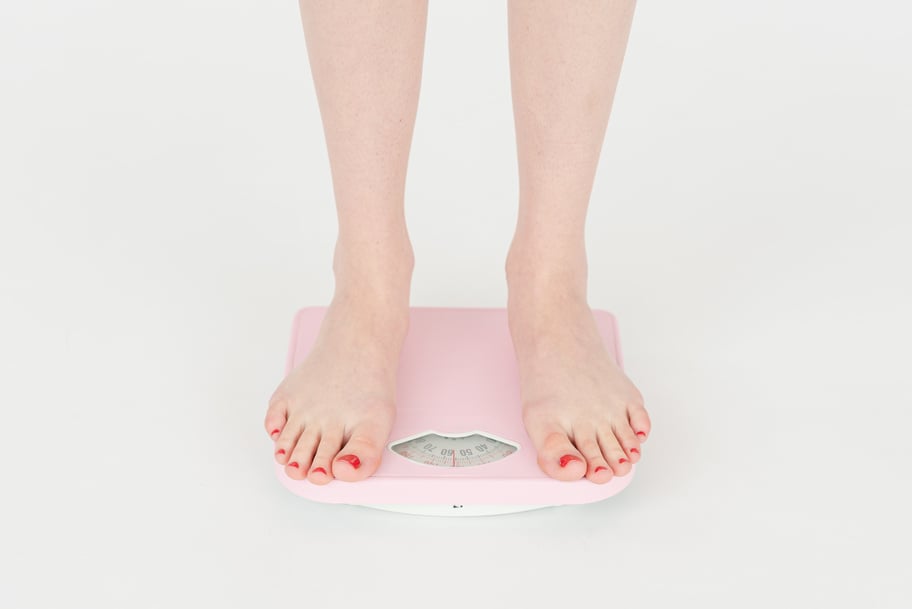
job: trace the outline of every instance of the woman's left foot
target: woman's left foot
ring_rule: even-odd
[[[584,254],[579,264],[564,265],[559,270],[529,256],[520,256],[511,249],[511,255],[526,262],[518,265],[508,257],[507,276],[509,290],[508,309],[509,325],[517,358],[524,425],[538,452],[538,464],[547,475],[560,480],[575,480],[585,477],[596,483],[605,483],[613,477],[626,475],[641,456],[641,444],[650,434],[650,422],[639,391],[620,369],[604,345],[591,310],[587,304],[585,284],[586,266]]]

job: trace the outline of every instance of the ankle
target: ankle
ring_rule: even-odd
[[[510,295],[536,299],[551,296],[582,299],[585,303],[588,269],[584,243],[570,244],[564,247],[551,242],[538,241],[517,236],[512,242],[507,255],[504,269]]]
[[[407,306],[412,274],[414,267],[414,253],[407,235],[401,238],[389,239],[379,236],[375,239],[356,239],[340,236],[336,243],[332,265],[337,294],[345,295],[350,294],[383,299],[404,298]]]
[[[365,260],[362,264],[354,257],[345,258],[346,264],[334,263],[335,287],[329,310],[333,316],[349,328],[370,336],[373,347],[399,349],[409,326],[411,269],[408,258],[401,257]]]

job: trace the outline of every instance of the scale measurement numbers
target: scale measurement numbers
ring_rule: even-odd
[[[405,457],[416,462],[441,467],[464,467],[481,465],[494,462],[508,456],[517,450],[516,446],[476,433],[460,436],[446,436],[435,433],[431,433],[392,445],[392,450]]]

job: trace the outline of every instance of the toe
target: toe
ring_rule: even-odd
[[[540,438],[532,437],[533,442],[538,452],[538,464],[544,473],[553,478],[560,480],[576,480],[582,478],[588,469],[586,459],[571,442],[567,433],[559,429],[554,429],[543,434]]]
[[[597,483],[604,483],[608,481],[613,477],[613,473],[602,453],[595,431],[594,430],[583,434],[574,433],[574,436],[576,445],[585,458],[587,463],[587,467],[586,478]]]
[[[367,478],[377,470],[381,461],[382,451],[388,437],[383,428],[365,423],[353,429],[348,441],[332,462],[332,476],[341,480],[350,481],[357,481]]]
[[[310,469],[307,475],[308,480],[316,484],[325,484],[329,482],[333,479],[332,468],[332,460],[338,453],[342,445],[343,435],[341,427],[337,429],[333,428],[324,432],[312,461]]]
[[[628,415],[629,425],[639,440],[639,442],[644,442],[651,431],[651,423],[648,415],[642,404],[634,404],[628,408]]]
[[[283,465],[289,463],[291,453],[297,443],[300,436],[303,430],[303,426],[296,421],[292,420],[285,424],[275,442],[275,458],[277,462]]]
[[[304,429],[291,453],[286,466],[286,472],[288,476],[294,479],[304,479],[310,468],[316,448],[320,440],[319,428],[315,426],[309,426]]]
[[[271,439],[276,440],[279,436],[286,423],[288,410],[287,401],[280,399],[272,399],[268,407],[264,422],[264,426]]]
[[[613,432],[619,443],[623,449],[631,463],[637,463],[641,455],[640,446],[640,442],[637,436],[626,420],[623,420],[612,426]]]
[[[631,466],[630,460],[612,431],[609,429],[598,434],[598,439],[602,452],[614,474],[618,476],[623,476],[630,472]]]

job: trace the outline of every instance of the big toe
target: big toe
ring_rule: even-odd
[[[348,441],[339,451],[332,463],[332,475],[337,479],[345,481],[359,481],[371,476],[379,467],[383,449],[388,438],[388,430],[380,426],[364,423],[353,430]]]
[[[580,479],[587,473],[587,461],[572,443],[567,433],[559,429],[552,429],[537,437],[531,437],[538,452],[538,464],[544,473],[553,478],[567,481]]]

